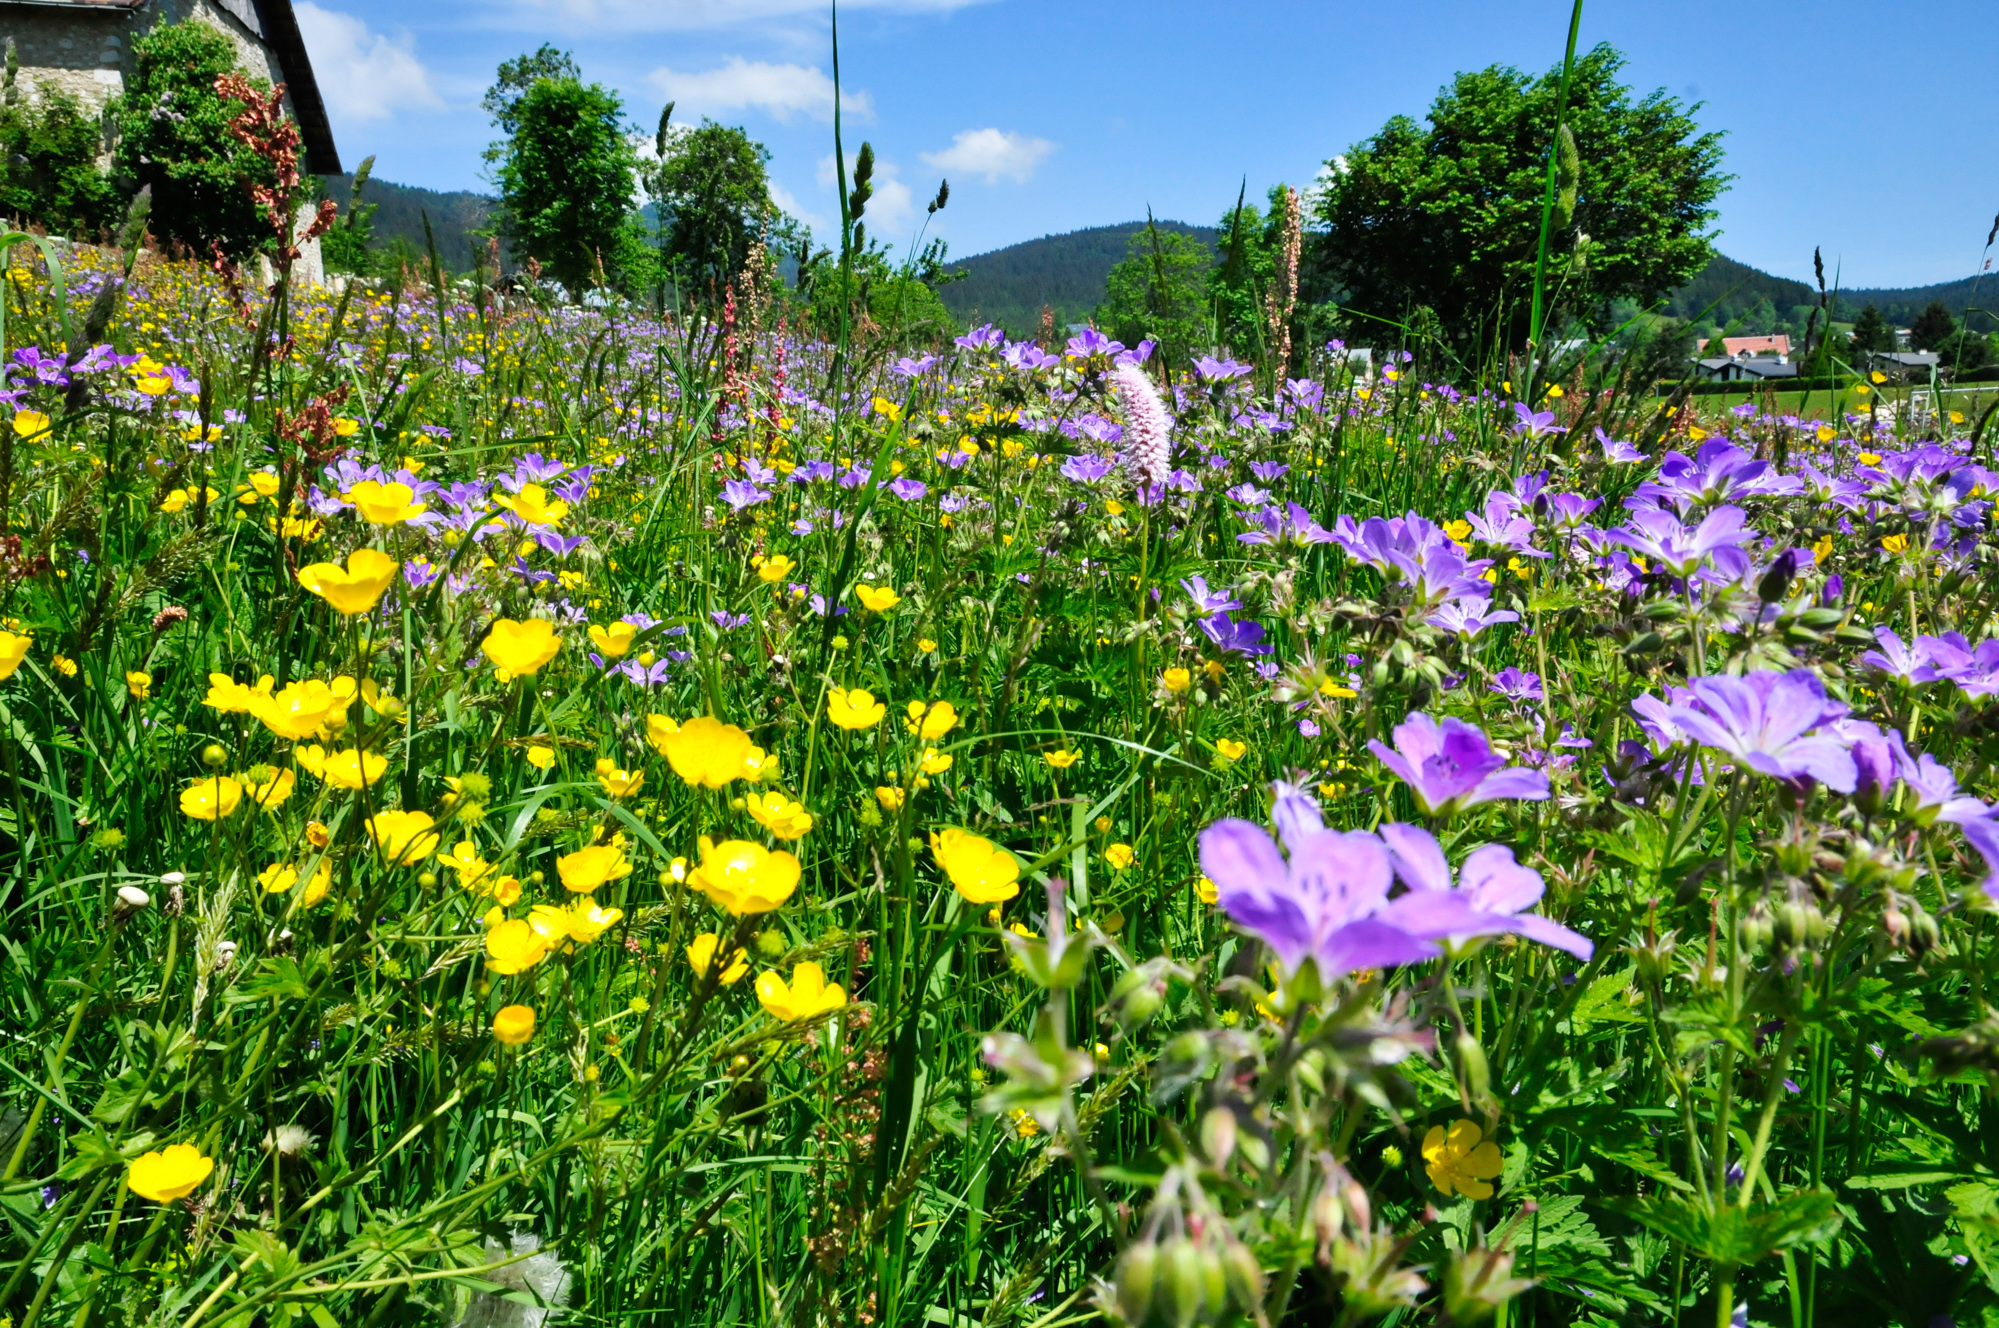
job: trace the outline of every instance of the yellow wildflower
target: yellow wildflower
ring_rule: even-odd
[[[179,795],[180,810],[191,819],[214,821],[227,817],[238,807],[243,794],[242,785],[234,778],[219,775],[193,781]]]
[[[482,652],[499,668],[514,676],[531,676],[554,657],[563,643],[548,620],[537,618],[521,621],[502,618],[495,621],[482,644]]]
[[[128,1188],[142,1197],[157,1203],[171,1203],[187,1196],[209,1178],[214,1168],[214,1159],[204,1156],[195,1145],[173,1144],[160,1151],[149,1151],[129,1163],[127,1175]]]
[[[125,676],[128,692],[133,698],[141,700],[149,699],[152,681],[150,673],[142,671],[128,671]]]
[[[441,840],[429,813],[388,809],[377,813],[366,822],[366,829],[386,860],[395,865],[412,866],[432,853]]]
[[[327,754],[321,771],[316,772],[325,782],[353,791],[358,791],[379,781],[387,768],[387,759],[373,752],[359,749],[348,749]]]
[[[674,773],[690,785],[719,790],[747,773],[746,762],[755,748],[745,731],[709,716],[698,716],[681,725],[662,715],[647,715],[647,743],[667,759]]]
[[[552,938],[523,919],[507,919],[499,922],[488,930],[485,937],[485,947],[489,968],[495,973],[510,975],[526,972],[536,966],[547,956]]]
[[[1136,856],[1131,845],[1123,843],[1115,843],[1106,847],[1104,854],[1107,863],[1115,870],[1122,870],[1130,866]]]
[[[758,564],[758,575],[763,582],[773,584],[782,580],[797,568],[798,564],[787,556],[781,554],[769,557]]]
[[[749,794],[744,804],[750,816],[774,836],[789,841],[797,840],[810,831],[814,823],[814,817],[799,803],[775,791]]]
[[[866,584],[860,584],[855,587],[856,593],[864,608],[871,612],[884,613],[894,609],[901,601],[901,596],[890,587],[878,587]]]
[[[1217,754],[1227,761],[1233,762],[1238,760],[1247,753],[1247,745],[1240,741],[1222,738],[1216,739],[1214,744]]]
[[[628,652],[639,629],[629,622],[615,622],[606,626],[591,625],[588,630],[591,641],[603,655],[609,658],[620,658]]]
[[[787,851],[766,849],[761,845],[745,840],[727,840],[718,845],[704,835],[698,841],[702,860],[689,874],[689,882],[719,906],[736,916],[769,912],[783,904],[795,892],[801,872],[799,860]]]
[[[596,777],[608,796],[617,799],[626,797],[638,791],[643,783],[643,772],[620,769],[610,758],[600,758],[595,765]]]
[[[1470,1120],[1459,1120],[1449,1127],[1433,1126],[1426,1134],[1421,1149],[1430,1181],[1439,1192],[1448,1197],[1455,1191],[1475,1200],[1489,1198],[1494,1188],[1487,1182],[1501,1173],[1503,1163],[1499,1147],[1491,1141],[1481,1142],[1483,1132],[1478,1124]]]
[[[1161,684],[1166,691],[1176,695],[1188,692],[1192,683],[1191,671],[1183,667],[1170,667],[1161,674]]]
[[[872,693],[864,689],[845,689],[836,687],[831,689],[828,704],[828,716],[832,723],[843,729],[853,731],[868,729],[881,721],[886,713],[885,704],[876,700]]]
[[[503,1007],[495,1013],[492,1028],[495,1039],[503,1045],[512,1046],[522,1045],[531,1040],[536,1028],[536,1012],[530,1006],[515,1004]]]
[[[943,737],[956,727],[959,720],[954,706],[948,701],[931,702],[911,701],[907,707],[906,728],[926,741],[934,741]]]
[[[397,525],[421,515],[428,510],[426,504],[415,502],[415,491],[408,485],[399,482],[383,483],[371,480],[364,480],[354,485],[344,496],[359,512],[365,521],[375,525]]]
[[[697,976],[707,978],[721,940],[715,933],[705,933],[696,937],[684,950]],[[731,950],[719,976],[721,985],[732,985],[746,975],[749,967],[747,954],[738,948]]]
[[[934,859],[960,896],[971,904],[996,904],[1015,897],[1019,892],[1020,863],[1010,852],[982,837],[956,827],[945,827],[931,832],[930,843]]]
[[[1073,749],[1063,748],[1043,753],[1045,763],[1056,770],[1065,770],[1073,766],[1080,758],[1080,752]]]
[[[400,567],[397,561],[376,550],[361,547],[349,555],[345,570],[333,563],[313,563],[299,570],[296,578],[302,587],[325,600],[341,615],[352,616],[371,611],[381,599]]]
[[[614,840],[610,843],[593,845],[557,858],[558,874],[565,888],[573,893],[588,894],[604,885],[627,876],[632,867],[624,853],[622,843]]]
[[[768,971],[758,976],[755,989],[759,1002],[773,1017],[786,1022],[802,1021],[844,1007],[848,1000],[841,985],[826,983],[823,971],[818,964],[806,960],[795,967],[789,984],[776,972]]]

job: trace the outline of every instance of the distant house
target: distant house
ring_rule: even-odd
[[[1866,361],[1868,368],[1886,373],[1916,376],[1926,376],[1940,365],[1941,356],[1935,352],[1899,351],[1871,352]]]
[[[192,19],[209,24],[231,39],[237,50],[240,65],[251,74],[285,86],[289,110],[301,129],[306,173],[340,174],[338,154],[291,0],[0,0],[0,35],[14,39],[19,63],[18,85],[25,91],[51,87],[70,93],[90,109],[99,111],[122,90],[131,68],[133,42],[158,24]]]
[[[1766,335],[1762,336],[1728,337],[1722,338],[1726,356],[1743,361],[1752,358],[1772,358],[1786,362],[1790,354],[1790,343],[1788,335]]]
[[[1694,362],[1695,376],[1709,381],[1724,382],[1757,381],[1797,377],[1799,367],[1786,358],[1721,356],[1700,358]]]

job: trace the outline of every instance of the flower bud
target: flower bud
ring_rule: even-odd
[[[1119,1313],[1130,1328],[1143,1328],[1152,1310],[1159,1252],[1158,1247],[1142,1237],[1126,1249],[1118,1261],[1114,1277]]]
[[[121,923],[134,914],[150,905],[151,899],[147,892],[135,886],[128,885],[118,888],[112,907],[112,919],[114,923]]]
[[[204,747],[201,753],[201,762],[210,769],[220,769],[228,763],[229,757],[227,750],[217,743],[210,743]]]
[[[1228,1287],[1237,1308],[1246,1315],[1253,1315],[1262,1302],[1266,1292],[1264,1273],[1255,1255],[1248,1246],[1238,1241],[1231,1241],[1221,1250],[1221,1259],[1226,1270]]]
[[[1237,1134],[1237,1122],[1235,1114],[1226,1108],[1216,1108],[1207,1112],[1200,1123],[1200,1136],[1203,1153],[1217,1170],[1224,1169],[1235,1150]]]
[[[1168,1242],[1162,1251],[1160,1275],[1155,1293],[1165,1322],[1173,1328],[1190,1328],[1201,1319],[1206,1301],[1206,1271],[1200,1250],[1191,1239],[1181,1235]]]

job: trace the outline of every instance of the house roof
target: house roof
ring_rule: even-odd
[[[1753,336],[1723,337],[1723,346],[1729,356],[1741,356],[1746,353],[1771,352],[1780,355],[1788,355],[1790,351],[1789,335],[1778,334]]]
[[[252,0],[265,42],[277,59],[284,77],[305,150],[305,165],[308,172],[324,175],[341,174],[339,155],[291,0]]]
[[[291,0],[218,0],[221,6],[252,30],[274,55],[284,80],[294,115],[300,127],[306,170],[318,174],[340,174],[341,167],[335,142]],[[76,11],[129,12],[141,8],[147,0],[0,0],[0,6],[19,5]]]

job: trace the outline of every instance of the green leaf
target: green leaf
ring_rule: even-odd
[[[1693,1252],[1712,1262],[1732,1266],[1748,1266],[1779,1252],[1802,1245],[1822,1243],[1838,1231],[1842,1220],[1830,1190],[1797,1190],[1772,1203],[1746,1211],[1731,1204],[1713,1213],[1697,1200],[1680,1197],[1650,1196],[1638,1199],[1605,1201],[1604,1207],[1688,1246]]]
[[[1967,1173],[1960,1171],[1928,1170],[1908,1170],[1904,1171],[1882,1171],[1847,1177],[1843,1183],[1850,1188],[1862,1190],[1900,1190],[1922,1185],[1929,1185],[1966,1180]]]

